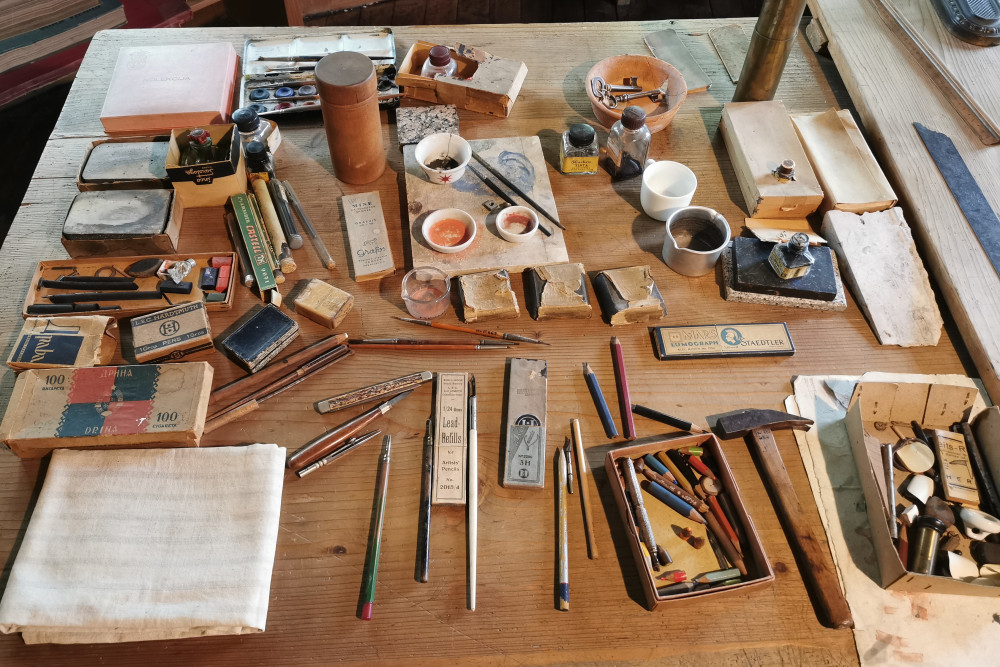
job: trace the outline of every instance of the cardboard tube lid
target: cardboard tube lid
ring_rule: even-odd
[[[364,101],[371,96],[377,94],[377,84],[374,65],[370,58],[360,53],[349,51],[343,51],[330,54],[322,58],[316,66],[315,75],[320,96],[326,102],[341,105],[349,105]]]

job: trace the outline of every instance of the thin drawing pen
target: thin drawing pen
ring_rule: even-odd
[[[383,438],[383,444],[379,474],[376,487],[375,504],[373,508],[373,526],[369,539],[362,585],[362,597],[361,620],[372,620],[382,532],[387,494],[390,459],[391,436],[387,434]]]

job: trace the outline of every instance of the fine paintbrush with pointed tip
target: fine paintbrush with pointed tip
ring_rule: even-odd
[[[396,319],[404,322],[446,330],[472,334],[491,338],[530,343],[548,345],[552,344],[540,340],[520,335],[487,330],[483,330],[438,322],[396,316],[392,316]]]

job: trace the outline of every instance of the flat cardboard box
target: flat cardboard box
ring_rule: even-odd
[[[738,486],[727,463],[721,444],[713,433],[674,437],[663,435],[636,439],[631,446],[608,451],[605,460],[605,468],[625,532],[644,594],[647,608],[653,610],[669,606],[672,602],[710,595],[718,595],[737,592],[742,593],[774,580],[774,572],[766,556],[759,536],[752,520],[743,503]],[[743,557],[748,572],[747,580],[739,583],[673,595],[662,595],[657,592],[657,582],[645,556],[640,535],[633,519],[624,480],[616,463],[622,458],[636,459],[644,455],[689,446],[702,446],[713,459],[713,468],[738,518],[748,544],[743,544]],[[684,569],[690,578],[720,568],[708,543],[696,550],[678,538],[673,526],[690,527],[695,535],[705,536],[705,529],[703,525],[682,517],[643,490],[644,503],[647,507],[656,541],[667,549],[675,561],[660,570]],[[670,582],[659,582],[660,587]]]
[[[204,302],[193,302],[168,308],[152,313],[132,318],[130,322],[132,334],[132,350],[135,360],[141,363],[165,363],[183,360],[187,361],[192,355],[214,349],[208,316]]]
[[[67,368],[25,371],[17,377],[7,411],[0,426],[0,438],[20,458],[39,458],[58,448],[198,446],[203,432],[213,374],[213,367],[204,361],[183,364],[110,366],[89,368]]]
[[[186,208],[225,206],[230,196],[247,192],[247,179],[244,158],[237,129],[233,124],[197,126],[211,134],[213,145],[224,150],[228,158],[215,162],[190,166],[180,166],[181,153],[188,143],[188,134],[193,127],[171,130],[166,162],[166,169],[175,191]]]
[[[76,182],[79,191],[172,188],[165,164],[169,143],[169,135],[106,138],[94,141],[88,149],[77,174]],[[110,151],[106,157],[101,156],[106,151]],[[92,165],[92,156],[96,160]]]
[[[431,78],[420,76],[421,69],[434,43],[418,40],[409,50],[400,65],[396,78],[396,83],[403,87],[405,97],[440,104],[450,104],[462,109],[504,117],[508,116],[527,74],[527,67],[523,62],[497,57],[480,49],[462,44],[448,47],[458,67],[454,76]]]
[[[119,340],[119,331],[116,319],[105,315],[81,315],[55,318],[31,317],[26,319],[7,360],[7,365],[15,371],[64,367],[90,367],[109,364],[118,348]]]
[[[1000,597],[1000,587],[974,584],[944,576],[916,574],[906,570],[892,541],[888,520],[888,509],[884,500],[887,492],[881,454],[881,443],[898,441],[898,437],[889,425],[899,422],[907,426],[915,419],[925,429],[947,429],[952,423],[962,420],[965,412],[971,407],[974,416],[985,407],[975,387],[958,385],[917,383],[859,382],[855,387],[845,420],[866,502],[872,542],[877,559],[883,588],[916,593],[940,593],[986,597]],[[897,487],[910,475],[896,469]],[[983,450],[996,443],[980,439],[979,444]],[[983,451],[986,458],[998,459],[995,453],[991,457]]]
[[[170,254],[176,253],[184,212],[184,207],[176,194],[171,197],[169,214],[165,225],[161,232],[121,238],[67,238],[65,235],[61,236],[61,243],[72,258],[100,256],[146,255]]]

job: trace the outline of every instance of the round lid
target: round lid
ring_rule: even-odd
[[[257,129],[260,123],[260,120],[257,113],[253,108],[248,107],[238,109],[231,114],[231,119],[237,126],[239,132],[251,132]]]
[[[573,146],[582,147],[590,145],[595,140],[595,131],[593,127],[588,124],[582,123],[570,126],[568,137],[570,142]]]
[[[258,141],[249,142],[245,147],[245,152],[248,170],[252,172],[258,172],[267,171],[268,163],[268,155],[266,145]]]
[[[944,533],[947,529],[946,524],[939,519],[928,515],[921,515],[915,520],[913,525],[917,528],[926,527],[930,528],[939,533]]]
[[[793,234],[789,242],[789,246],[797,253],[803,253],[808,247],[809,243],[809,239],[808,235],[802,232],[798,232]]]
[[[645,124],[646,117],[646,113],[641,107],[635,106],[629,106],[622,113],[621,121],[624,127],[631,130],[637,130]]]
[[[351,51],[343,51],[327,55],[319,61],[315,69],[315,75],[321,96],[331,98],[334,103],[348,104],[364,100],[376,92],[376,83],[375,68],[370,58],[360,53]]]
[[[205,130],[201,128],[195,128],[189,132],[188,136],[189,144],[201,146],[207,146],[211,145],[212,141],[211,135]]]
[[[451,60],[450,51],[446,46],[440,45],[434,45],[429,52],[429,59],[432,65],[439,67],[447,65]]]

